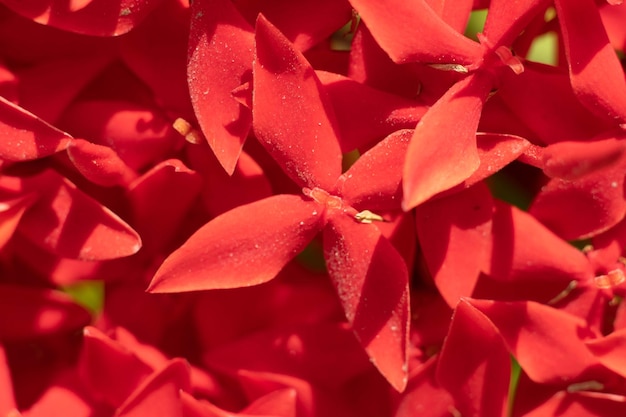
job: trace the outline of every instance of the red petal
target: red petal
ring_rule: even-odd
[[[2,250],[14,234],[23,215],[27,208],[35,201],[36,197],[33,195],[28,195],[22,197],[6,200],[0,202],[0,250]]]
[[[587,417],[610,416],[618,416],[626,414],[626,397],[619,395],[595,392],[576,392],[570,393],[566,391],[560,391],[546,402],[528,413],[524,413],[524,417],[550,417],[554,416],[565,417]]]
[[[427,110],[427,106],[416,100],[411,100],[375,89],[338,74],[321,71],[316,71],[330,98],[337,118],[342,140],[342,151],[348,152],[357,148],[363,149],[381,138],[401,129],[414,128],[419,120]],[[371,103],[376,103],[375,107]]]
[[[624,197],[624,168],[626,164],[622,163],[615,167],[590,174],[575,181],[571,181],[555,178],[542,188],[530,207],[530,213],[555,233],[565,239],[570,240],[587,238],[600,233],[612,227],[622,220],[626,212],[626,201]]]
[[[416,417],[416,414],[422,412],[426,415],[434,417],[448,417],[454,409],[454,399],[447,390],[441,387],[436,379],[435,373],[436,369],[437,358],[433,357],[421,368],[417,374],[411,376],[408,384],[407,389],[403,395],[396,412],[395,417]]]
[[[560,178],[566,180],[576,180],[589,174],[615,165],[626,153],[626,141],[615,138],[604,139],[604,140],[581,142],[558,142],[545,148],[542,159],[544,173],[553,178]]]
[[[67,150],[69,158],[82,175],[93,183],[107,187],[118,185],[124,186],[129,184],[137,175],[124,163],[113,149],[105,146],[94,144],[82,139],[75,139],[71,143]]]
[[[174,240],[178,239],[180,234],[179,228],[188,215],[190,208],[199,194],[202,184],[202,180],[199,174],[188,168],[181,162],[177,160],[167,160],[156,166],[129,187],[128,196],[132,204],[133,223],[145,242],[146,250],[161,250]]]
[[[623,377],[626,377],[626,329],[620,329],[604,337],[587,341],[586,345],[594,356],[605,366]]]
[[[256,45],[256,58],[254,66],[253,124],[255,135],[284,170],[299,186],[318,187],[330,190],[341,173],[341,153],[337,136],[337,126],[331,104],[324,92],[320,82],[312,67],[284,36],[261,15],[257,22]]]
[[[459,193],[424,203],[416,209],[416,220],[417,232],[427,265],[441,294],[451,307],[456,306],[460,297],[471,296],[482,268],[489,257],[491,246],[491,226],[494,208],[490,192],[484,184],[477,185]]]
[[[403,207],[407,210],[422,203],[438,193],[457,185],[471,176],[480,165],[476,142],[476,132],[483,104],[488,94],[492,84],[488,74],[474,73],[456,84],[425,114],[418,124],[408,149],[404,170],[403,182],[404,196]]]
[[[37,200],[24,215],[18,229],[20,233],[36,244],[64,257],[76,258],[84,260],[100,260],[118,258],[131,255],[137,252],[141,246],[141,239],[134,230],[115,214],[95,200],[78,190],[75,185],[53,171],[44,171],[43,173],[24,179],[24,190],[36,192],[39,196]]]
[[[560,25],[570,70],[570,79],[574,90],[580,101],[589,109],[601,117],[609,117],[620,123],[626,122],[626,85],[623,69],[615,52],[609,41],[604,28],[596,5],[593,0],[582,0],[570,1],[556,0],[555,4]]]
[[[387,239],[383,238],[374,224],[359,224],[353,219],[342,214],[330,217],[328,226],[324,229],[324,253],[329,273],[336,287],[346,315],[356,335],[374,364],[396,390],[403,391],[407,381],[407,341],[409,304],[408,275],[403,259]]]
[[[269,1],[247,0],[239,0],[236,4],[241,13],[250,22],[254,22],[260,12],[279,29],[294,45],[297,50],[304,51],[316,45],[330,36],[348,22],[351,17],[351,7],[347,0],[302,0],[295,2],[291,0],[275,0]]]
[[[2,284],[0,288],[0,317],[11,318],[0,321],[0,340],[6,340],[10,341],[39,338],[46,335],[74,331],[89,323],[91,317],[87,311],[75,303],[66,295],[57,291],[21,286]]]
[[[441,385],[449,391],[455,399],[456,406],[461,415],[481,417],[500,417],[506,414],[511,364],[510,356],[497,329],[492,322],[466,300],[462,300],[457,306],[446,338],[439,357],[437,369],[437,378]]]
[[[443,21],[425,0],[397,0],[381,2],[373,0],[351,0],[351,2],[378,42],[394,61],[398,63],[412,62],[469,64],[482,57],[483,49],[479,44],[465,37]]]
[[[513,135],[492,133],[482,133],[478,132],[477,137],[478,153],[480,161],[478,169],[463,183],[463,187],[469,187],[491,176],[515,160],[527,150],[531,143],[521,137]]]
[[[481,295],[481,297],[516,298],[514,299],[528,298],[545,302],[549,301],[563,291],[571,281],[587,281],[593,276],[591,265],[583,253],[551,232],[531,215],[505,203],[495,200],[496,209],[493,220],[492,251],[489,263],[483,269],[490,277],[502,284]]]
[[[339,195],[349,204],[359,210],[363,209],[376,210],[399,210],[402,196],[401,182],[402,170],[408,145],[413,134],[413,130],[402,130],[391,134],[361,156],[339,179],[336,186]]]
[[[243,145],[251,126],[251,112],[231,96],[231,92],[243,83],[249,81],[253,57],[253,30],[229,0],[199,0],[193,2],[191,12],[192,16],[188,55],[188,77],[189,89],[193,106],[202,131],[213,151],[227,173],[232,174]]]
[[[50,125],[31,113],[12,103],[0,96],[0,158],[12,161],[19,161],[37,159],[45,157],[66,149],[72,139],[70,135]]]
[[[51,0],[40,0],[25,2],[17,0],[3,0],[4,4],[16,12],[39,23],[65,30],[82,34],[98,36],[112,36],[124,34],[129,31],[146,17],[161,0],[123,0],[113,3],[108,0],[74,0],[70,2],[61,3]]]
[[[112,339],[94,327],[86,327],[84,331],[83,345],[78,367],[85,388],[96,401],[105,403],[116,409],[151,372],[151,368],[140,360],[134,352],[126,346]]]
[[[190,383],[190,368],[188,363],[180,358],[171,360],[166,366],[153,374],[139,386],[137,390],[116,410],[115,417],[140,417],[161,415],[170,417],[182,417],[182,403],[180,399],[180,391],[189,391]]]
[[[584,320],[548,306],[533,302],[498,302],[482,300],[471,300],[470,304],[487,316],[495,325],[503,336],[506,344],[526,374],[534,381],[540,383],[561,384],[600,378],[607,375],[608,371],[600,367],[598,361],[589,351],[584,343],[585,339],[597,337],[587,326]]]
[[[510,45],[530,21],[543,11],[549,4],[549,0],[530,0],[519,2],[512,2],[505,0],[493,0],[489,2],[488,12],[484,30],[484,34],[493,45]]]
[[[10,416],[12,411],[17,409],[17,405],[15,401],[11,374],[6,355],[5,350],[0,343],[0,415]]]
[[[322,228],[322,207],[316,203],[295,195],[278,195],[246,205],[241,206],[219,216],[202,227],[178,249],[168,257],[157,272],[148,290],[155,292],[177,292],[223,288],[236,288],[260,284],[274,278],[282,268],[304,248]]]

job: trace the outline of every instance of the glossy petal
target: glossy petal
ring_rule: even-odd
[[[509,354],[497,329],[492,322],[466,300],[461,300],[456,307],[449,330],[440,354],[437,367],[437,378],[441,385],[453,395],[456,407],[464,417],[502,417],[506,412],[510,375],[510,359]]]
[[[423,116],[416,128],[408,150],[404,170],[403,181],[404,197],[403,208],[408,210],[424,202],[434,195],[457,185],[471,176],[480,164],[476,142],[476,132],[483,104],[491,87],[491,81],[487,75],[482,73],[475,73],[456,84]]]
[[[569,393],[565,391],[560,391],[550,398],[549,400],[532,411],[523,415],[526,417],[544,417],[557,415],[561,417],[586,417],[609,416],[617,416],[626,413],[626,398],[622,395],[594,392],[577,392]]]
[[[482,54],[482,47],[477,43],[467,38],[445,23],[429,5],[425,0],[398,0],[382,2],[367,0],[351,0],[352,4],[366,24],[378,42],[394,61],[398,63],[413,62],[436,63],[449,63],[468,64],[478,59]]]
[[[375,210],[399,210],[402,196],[401,179],[404,161],[409,142],[413,134],[413,130],[401,130],[388,136],[361,156],[340,178],[337,183],[338,192],[346,202],[358,210],[364,209]]]
[[[324,230],[324,255],[329,273],[336,287],[346,315],[356,335],[377,368],[396,390],[403,391],[407,381],[407,342],[409,302],[407,269],[402,258],[389,242],[383,238],[375,225],[358,223],[347,215],[339,214],[329,219],[329,223]]]
[[[583,0],[569,1],[557,0],[555,4],[558,16],[570,70],[570,78],[574,91],[582,103],[589,109],[602,117],[608,117],[619,123],[624,123],[626,119],[626,83],[620,62],[606,34],[595,2],[591,0]]]
[[[15,401],[10,371],[5,351],[2,345],[0,345],[0,413],[8,416],[12,410],[17,410],[17,406]]]
[[[217,158],[228,174],[232,174],[243,145],[251,126],[251,112],[231,97],[231,92],[242,83],[250,80],[251,64],[253,60],[253,29],[243,18],[232,3],[226,0],[200,0],[192,2],[192,17],[188,55],[188,77],[189,89],[194,110],[202,131]]]
[[[257,21],[256,44],[256,57],[254,65],[253,124],[255,135],[281,167],[298,185],[312,188],[316,186],[330,190],[341,173],[341,153],[337,133],[337,126],[331,104],[322,87],[313,69],[306,60],[281,33],[261,15]]]
[[[294,195],[278,195],[236,208],[219,216],[202,227],[179,248],[166,259],[157,272],[148,289],[153,292],[177,292],[223,288],[233,288],[260,284],[274,278],[287,262],[300,253],[322,227],[322,216],[316,214],[322,212],[322,208],[316,203]]]
[[[3,249],[13,236],[23,215],[26,210],[35,200],[35,195],[27,195],[25,196],[11,199],[0,202],[0,250]]]
[[[424,203],[416,209],[416,220],[417,232],[426,263],[441,294],[451,307],[455,307],[461,297],[471,296],[483,265],[489,257],[491,246],[491,226],[494,208],[490,192],[484,184],[477,185],[461,192]]]
[[[524,371],[533,381],[541,383],[569,383],[599,378],[608,375],[607,371],[589,351],[584,343],[585,339],[597,337],[587,326],[584,320],[548,306],[533,302],[498,302],[483,300],[473,300],[469,303],[489,318],[501,333],[509,349]]]
[[[36,244],[64,257],[76,258],[84,260],[98,260],[118,258],[131,255],[137,252],[141,246],[141,239],[131,227],[111,211],[81,191],[73,184],[53,171],[46,171],[24,180],[24,189],[30,191],[35,191],[39,194],[37,200],[24,215],[18,229],[20,233]]]
[[[116,2],[111,2],[107,0],[73,0],[69,2],[60,3],[50,0],[38,0],[25,3],[18,0],[2,0],[4,4],[23,16],[42,24],[46,24],[57,28],[82,34],[98,36],[114,36],[126,33],[143,20],[161,0],[124,0]]]
[[[0,137],[1,141],[0,152],[0,158],[12,161],[19,161],[36,159],[48,156],[67,148],[72,139],[70,135],[50,125],[24,109],[0,97]]]

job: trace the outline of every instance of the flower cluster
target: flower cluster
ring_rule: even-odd
[[[229,416],[340,417],[581,417],[626,415],[626,81],[622,64],[626,50],[626,6],[615,0],[73,0],[0,0],[0,417],[153,417],[225,417]]]

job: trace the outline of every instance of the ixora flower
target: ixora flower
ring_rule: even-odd
[[[321,231],[323,235],[324,255],[330,275],[352,328],[373,362],[394,388],[403,390],[407,379],[408,272],[403,258],[373,222],[400,212],[401,189],[400,180],[405,151],[412,131],[406,130],[392,134],[361,156],[349,170],[342,174],[341,161],[342,157],[331,107],[312,68],[305,59],[280,32],[261,16],[256,27],[256,58],[253,70],[253,126],[255,135],[291,179],[302,188],[302,195],[277,195],[235,208],[217,217],[197,231],[187,242],[167,258],[155,275],[149,288],[153,292],[173,292],[242,287],[259,284],[270,280]]]

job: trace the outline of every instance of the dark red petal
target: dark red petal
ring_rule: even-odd
[[[589,351],[584,342],[587,339],[594,338],[598,335],[591,331],[584,320],[545,305],[533,302],[499,302],[483,300],[471,300],[470,304],[487,316],[495,325],[503,336],[506,344],[526,374],[534,381],[540,383],[565,384],[573,382],[589,380],[607,375],[607,370],[600,366],[599,362]]]
[[[575,181],[570,181],[557,178],[553,179],[545,185],[530,207],[530,213],[555,233],[566,240],[583,239],[600,233],[615,225],[623,219],[626,212],[626,201],[624,197],[624,180],[625,164],[622,163],[615,167],[590,174]]]
[[[115,417],[140,417],[161,415],[170,417],[182,417],[182,403],[180,399],[180,391],[189,391],[190,385],[190,368],[188,363],[183,359],[177,358],[172,360],[160,370],[156,371],[139,386],[131,395],[116,411]]]
[[[73,164],[83,176],[93,183],[107,187],[118,185],[123,186],[128,185],[136,176],[135,172],[128,167],[121,159],[114,150],[108,147],[92,143],[82,139],[75,139],[71,143],[67,150],[68,155]]]
[[[161,0],[121,0],[113,3],[108,0],[77,0],[61,3],[51,0],[39,0],[24,2],[17,0],[3,0],[4,4],[16,12],[39,23],[65,30],[82,34],[98,36],[114,36],[126,33],[132,29],[146,17]]]
[[[376,210],[396,210],[400,208],[402,193],[401,182],[402,170],[409,142],[413,134],[413,130],[402,130],[391,134],[361,156],[337,181],[336,189],[346,202],[359,210],[363,209]]]
[[[357,337],[368,354],[372,362],[396,390],[403,391],[407,381],[407,343],[409,303],[408,274],[403,259],[387,239],[383,237],[375,225],[358,223],[349,216],[340,214],[330,217],[328,226],[324,229],[324,255],[330,276],[336,287],[346,315]]]
[[[150,285],[149,292],[179,292],[211,289],[244,287],[260,284],[274,278],[282,268],[304,248],[322,228],[322,207],[314,202],[295,195],[278,195],[236,208],[217,217],[198,230],[178,249],[170,255],[160,267]]]
[[[582,103],[589,109],[601,117],[609,117],[620,123],[626,122],[626,83],[622,66],[607,36],[600,17],[597,6],[593,0],[582,0],[570,1],[556,0],[555,4],[557,11],[570,71],[570,78],[574,91]]]
[[[131,185],[128,190],[128,194],[132,207],[133,223],[143,239],[147,250],[161,250],[174,240],[179,238],[180,232],[179,228],[188,214],[190,208],[199,194],[202,186],[202,180],[199,174],[188,168],[178,160],[167,160],[156,166]]]
[[[365,22],[377,41],[395,62],[400,63],[411,62],[468,64],[474,62],[482,56],[483,50],[479,44],[467,38],[446,23],[430,6],[425,0],[397,0],[381,2],[373,0],[350,0],[353,6]]]
[[[192,15],[188,55],[188,77],[189,89],[194,110],[202,131],[213,151],[227,173],[232,174],[244,142],[250,129],[252,120],[250,111],[231,96],[231,92],[243,83],[250,80],[250,73],[252,68],[254,39],[253,29],[243,18],[232,3],[226,0],[197,0],[192,3],[191,15]]]
[[[418,100],[412,100],[375,89],[341,75],[322,71],[316,71],[328,94],[333,105],[341,135],[341,146],[343,152],[348,152],[358,148],[362,150],[381,138],[401,129],[414,128],[419,120],[427,110],[427,106]]]
[[[422,203],[438,193],[459,184],[471,176],[480,165],[476,142],[476,132],[483,104],[490,90],[492,82],[486,73],[474,73],[456,84],[423,116],[416,128],[407,152],[403,178],[404,199],[403,203],[404,209],[408,210]]]
[[[596,141],[578,142],[560,142],[547,146],[544,151],[542,156],[543,168],[544,173],[553,178],[560,178],[564,180],[576,180],[589,174],[597,171],[609,168],[617,164],[626,154],[626,142],[624,139],[610,138]]]
[[[256,44],[256,57],[254,65],[253,124],[255,134],[259,140],[288,175],[300,186],[317,187],[330,190],[341,173],[341,153],[337,133],[337,126],[331,104],[322,87],[312,67],[284,36],[261,15],[257,21]]]
[[[116,408],[121,405],[142,381],[149,376],[152,371],[150,367],[139,359],[135,353],[128,347],[112,339],[96,328],[89,326],[84,329],[83,345],[78,364],[78,370],[86,390],[94,400],[105,403]]]
[[[458,193],[424,203],[416,209],[416,220],[417,232],[425,260],[436,285],[443,297],[451,307],[455,307],[461,297],[471,296],[482,268],[489,257],[491,246],[491,227],[494,208],[491,195],[486,185],[481,183]]]
[[[76,304],[66,295],[60,292],[47,289],[4,284],[0,286],[0,317],[6,318],[0,321],[0,340],[11,341],[39,338],[50,334],[74,331],[89,323],[90,315],[85,309]]]
[[[461,300],[456,307],[449,330],[440,354],[437,367],[437,381],[453,395],[456,407],[462,416],[491,417],[500,417],[506,414],[511,364],[510,356],[497,329],[489,319],[466,300]]]
[[[131,227],[111,211],[81,191],[73,184],[53,171],[44,171],[43,173],[24,179],[24,190],[38,193],[38,199],[25,213],[18,228],[19,232],[33,242],[63,257],[76,258],[84,260],[100,260],[118,258],[131,255],[137,252],[141,246],[141,239]]]
[[[48,156],[67,148],[72,139],[70,135],[50,125],[29,112],[0,96],[0,158],[11,161],[19,161],[36,159]]]

